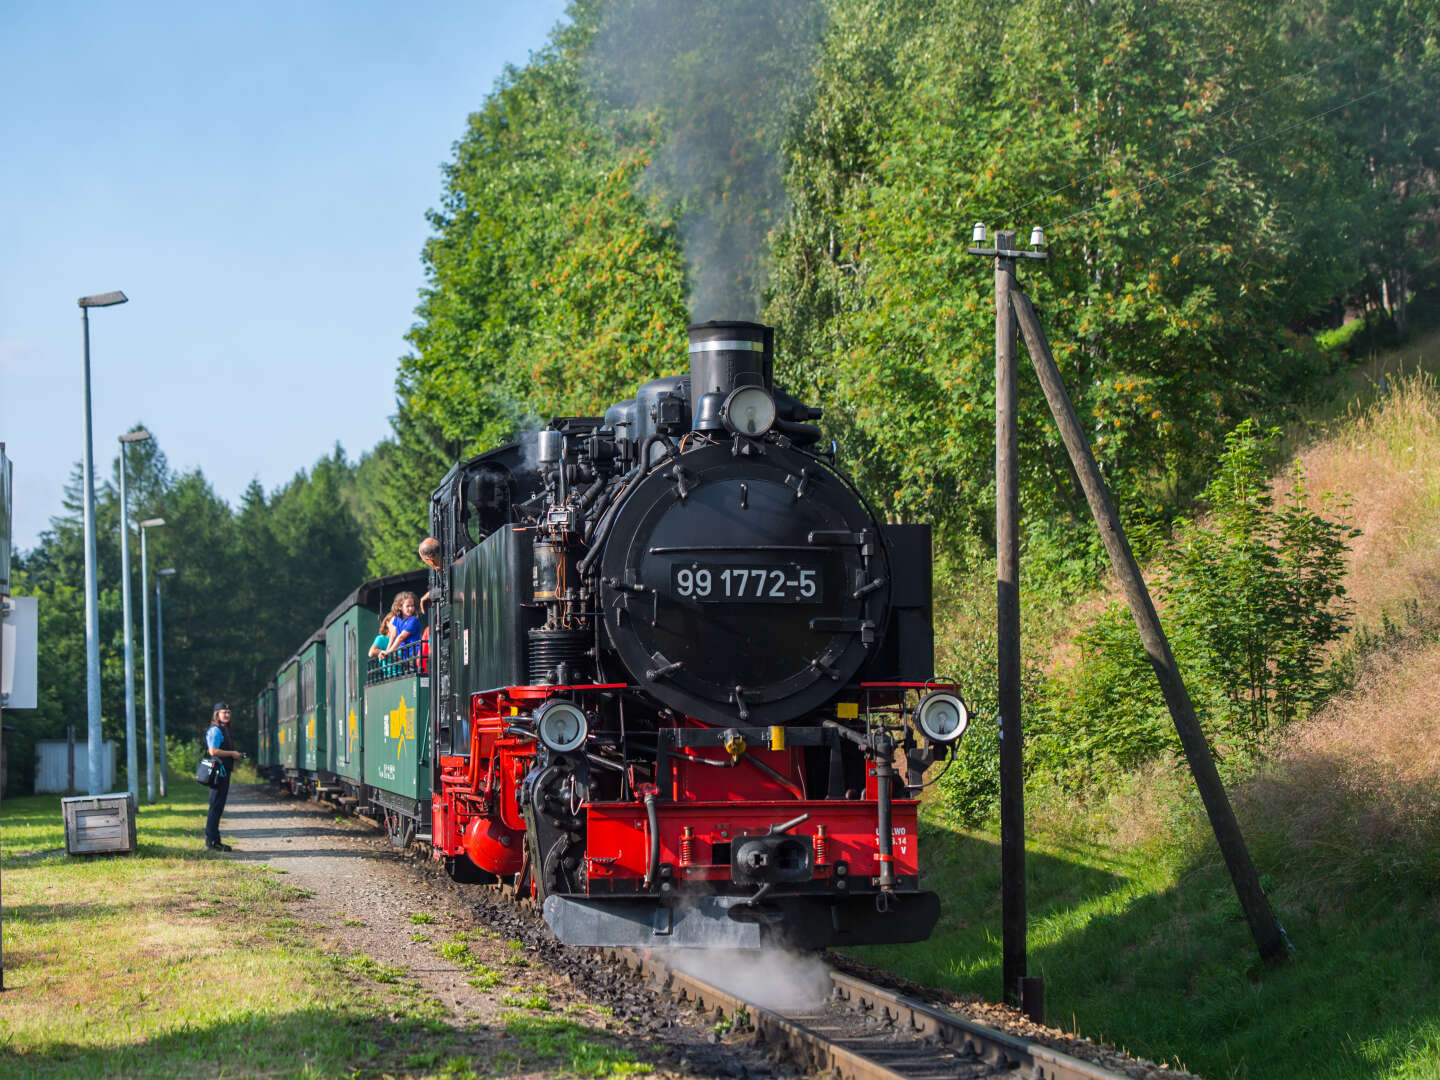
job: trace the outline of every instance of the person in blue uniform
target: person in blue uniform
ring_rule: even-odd
[[[206,826],[206,847],[211,850],[230,851],[232,847],[222,842],[219,831],[219,822],[227,800],[232,768],[244,755],[235,749],[229,738],[229,726],[232,714],[227,703],[219,702],[214,705],[212,712],[212,723],[205,734],[205,743],[208,756],[215,760],[217,779],[210,792],[210,803]]]

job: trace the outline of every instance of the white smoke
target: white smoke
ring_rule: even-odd
[[[823,1010],[832,993],[829,967],[815,954],[774,948],[751,950],[677,949],[665,954],[666,964],[763,1008],[789,1015],[812,1015]]]
[[[821,0],[618,0],[608,8],[588,56],[587,73],[592,91],[618,109],[630,110],[644,123],[658,125],[665,135],[645,174],[644,187],[670,206],[679,223],[691,288],[691,319],[755,319],[764,287],[763,262],[767,233],[782,220],[788,205],[780,162],[780,147],[785,128],[810,85],[815,54],[826,20]]]

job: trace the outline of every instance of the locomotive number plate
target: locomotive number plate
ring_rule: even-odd
[[[692,563],[672,567],[672,591],[678,597],[705,602],[789,603],[818,604],[822,601],[819,567],[792,563],[782,566],[765,567]]]

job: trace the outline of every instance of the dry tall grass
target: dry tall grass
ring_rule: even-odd
[[[1409,625],[1398,641],[1363,659],[1356,686],[1277,738],[1270,766],[1241,787],[1235,797],[1248,826],[1285,839],[1316,886],[1330,892],[1361,880],[1397,876],[1440,881],[1440,669],[1440,648],[1433,629],[1440,625],[1440,388],[1433,373],[1389,374],[1386,393],[1319,442],[1298,454],[1310,490],[1343,493],[1352,498],[1353,520],[1364,532],[1352,543],[1346,587],[1355,603],[1355,626],[1377,628],[1385,617],[1399,621],[1407,604]]]
[[[1385,612],[1394,617],[1406,601],[1418,601],[1423,609],[1440,610],[1440,466],[1440,389],[1434,375],[1422,371],[1388,377],[1388,392],[1343,425],[1332,436],[1301,451],[1297,459],[1306,471],[1310,491],[1343,493],[1353,500],[1353,521],[1363,532],[1352,544],[1346,585],[1355,604],[1356,626],[1377,625]]]
[[[1262,842],[1278,840],[1277,855],[1291,861],[1286,878],[1338,902],[1348,886],[1373,878],[1418,877],[1440,883],[1440,644],[1435,637],[1440,624],[1440,383],[1422,367],[1407,374],[1387,371],[1386,391],[1297,454],[1312,500],[1327,491],[1350,499],[1352,520],[1364,533],[1352,542],[1346,584],[1355,606],[1353,627],[1377,630],[1385,618],[1407,623],[1398,637],[1361,660],[1356,686],[1274,738],[1265,767],[1231,791],[1246,832]],[[1118,842],[1139,844],[1186,829],[1183,809],[1161,793],[1178,794],[1174,763],[1158,763],[1109,796],[1109,817]]]
[[[1331,701],[1313,718],[1288,730],[1278,740],[1272,765],[1236,791],[1238,811],[1247,828],[1286,840],[1297,863],[1290,867],[1319,892],[1339,899],[1347,887],[1376,879],[1408,879],[1440,883],[1440,679],[1440,644],[1432,640],[1373,657],[1353,690]]]

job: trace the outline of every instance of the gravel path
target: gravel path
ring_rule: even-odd
[[[548,1000],[546,1015],[570,1014],[576,1021],[604,1031],[654,1069],[654,1077],[748,1078],[793,1075],[788,1069],[738,1038],[729,1042],[716,1035],[707,1019],[641,987],[635,980],[588,953],[560,948],[533,917],[486,901],[486,890],[454,886],[432,860],[396,852],[385,838],[363,821],[343,817],[316,803],[274,796],[261,786],[235,786],[222,821],[223,838],[234,847],[227,859],[264,863],[287,874],[287,881],[312,895],[296,904],[294,916],[346,947],[403,970],[444,1006],[457,1028],[503,1027],[502,1016],[515,1013],[518,1001]],[[461,935],[466,964],[441,956],[439,948],[453,942]]]
[[[445,1007],[453,1024],[470,1032],[494,1030],[496,1051],[503,1047],[504,1016],[538,1001],[548,1003],[547,1015],[565,1014],[606,1034],[651,1067],[659,1078],[794,1076],[793,1070],[768,1056],[742,1032],[717,1035],[712,1017],[698,1016],[692,1008],[645,988],[635,977],[591,951],[561,947],[536,916],[498,898],[492,889],[452,884],[437,862],[421,855],[398,852],[371,825],[317,804],[274,795],[262,786],[236,786],[221,826],[224,837],[236,848],[227,858],[269,864],[311,895],[296,906],[296,916],[339,944],[403,971]],[[979,1021],[1139,1078],[1186,1076],[1063,1031],[1033,1025],[1015,1010],[940,994],[838,956],[830,956],[839,966]],[[700,977],[715,977],[718,972],[701,970]]]

